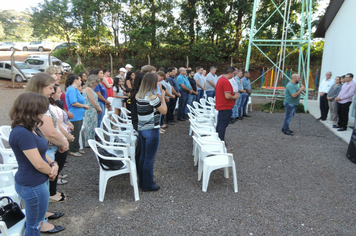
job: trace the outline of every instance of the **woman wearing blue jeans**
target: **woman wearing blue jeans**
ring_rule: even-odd
[[[141,154],[138,166],[139,184],[143,191],[157,191],[161,188],[155,184],[153,170],[155,156],[158,149],[160,138],[159,130],[160,126],[160,114],[166,115],[167,109],[165,98],[165,91],[161,90],[161,95],[156,94],[155,91],[157,91],[158,78],[157,74],[151,73],[147,73],[143,78],[140,88],[136,96],[136,100],[138,121],[138,131],[140,135],[141,147]]]
[[[47,149],[47,141],[37,126],[43,125],[42,118],[47,111],[49,105],[48,100],[45,96],[31,92],[27,92],[20,95],[16,100],[10,112],[10,117],[12,121],[11,125],[12,129],[9,139],[9,143],[16,157],[19,166],[15,176],[15,187],[16,191],[24,201],[26,212],[26,223],[25,236],[40,236],[40,231],[41,227],[45,221],[45,217],[49,201],[49,191],[48,180],[54,180],[58,171],[58,164],[51,159],[46,153]]]

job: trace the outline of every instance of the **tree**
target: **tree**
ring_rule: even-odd
[[[30,14],[26,11],[19,12],[14,10],[3,10],[1,11],[0,12],[0,21],[2,28],[3,35],[2,33],[1,35],[1,26],[0,29],[0,39],[5,41],[29,41],[31,37],[33,30],[32,23],[31,25],[30,18]]]
[[[53,1],[45,0],[43,4],[39,3],[37,7],[32,7],[32,11],[33,11],[31,20],[35,28],[34,36],[41,37],[46,37],[50,36],[57,35],[61,38],[66,39],[68,45],[68,49],[70,49],[70,40],[73,35],[77,30],[71,9],[70,8],[70,2],[67,0],[61,0]]]

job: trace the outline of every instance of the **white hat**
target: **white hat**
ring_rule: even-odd
[[[127,70],[124,68],[120,68],[119,71],[121,72],[125,72],[126,74]]]
[[[132,68],[134,67],[130,64],[128,64],[124,67],[127,68]]]

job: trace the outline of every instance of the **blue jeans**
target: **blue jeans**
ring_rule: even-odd
[[[235,100],[235,104],[232,110],[232,114],[231,118],[235,118],[239,117],[238,113],[239,103],[240,98]]]
[[[23,186],[15,183],[15,190],[24,201],[26,214],[26,221],[25,236],[41,236],[40,230],[41,226],[40,223],[45,221],[45,214],[46,214],[49,202],[49,189],[48,180],[44,183],[33,187],[31,186]]]
[[[177,118],[179,119],[183,119],[185,116],[185,109],[187,104],[188,98],[188,96],[189,94],[182,90],[180,90],[181,96],[179,99],[179,104],[177,114]]]
[[[289,126],[290,121],[294,116],[297,106],[298,105],[293,105],[288,103],[284,101],[284,104],[283,102],[285,109],[286,115],[284,121],[283,128],[284,132],[290,131]]]
[[[249,95],[247,94],[240,94],[241,102],[240,100],[240,105],[238,111],[239,116],[247,115],[246,114],[246,108],[248,101]]]
[[[55,153],[57,152],[58,148],[58,146],[51,146],[47,148],[46,154],[53,160],[55,160]]]
[[[97,114],[98,118],[98,126],[96,127],[100,127],[104,116],[105,114],[105,104],[104,104],[100,102],[99,103],[99,104],[102,110],[102,113],[98,114],[100,113]]]
[[[138,131],[141,141],[141,154],[138,167],[139,182],[139,186],[144,190],[150,190],[157,187],[154,181],[153,167],[154,169],[154,161],[156,153],[157,152],[160,140],[159,129],[155,128],[156,129],[150,129],[146,130]]]
[[[218,113],[218,119],[216,127],[216,132],[217,132],[220,139],[220,140],[224,141],[225,139],[224,140],[226,129],[228,125],[232,115],[232,110],[219,110]]]
[[[206,91],[207,98],[210,97],[214,97],[215,95],[215,91]]]
[[[198,90],[197,89],[198,93],[196,96],[196,101],[200,103],[200,98],[202,98],[204,94],[204,90]]]
[[[197,96],[193,94],[189,94],[188,97],[187,105],[193,106],[192,104],[194,100],[195,102],[196,97]],[[187,106],[186,106],[185,110],[185,114],[186,116],[189,112],[189,110]]]

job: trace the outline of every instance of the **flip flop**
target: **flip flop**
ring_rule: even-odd
[[[78,152],[71,152],[69,153],[71,156],[80,157],[83,155]]]
[[[83,150],[79,150],[79,153],[84,154],[85,154],[85,151]]]
[[[57,202],[63,202],[67,200],[64,194],[62,192],[61,194],[61,198],[58,200],[54,200],[50,198],[49,201],[50,203]]]

